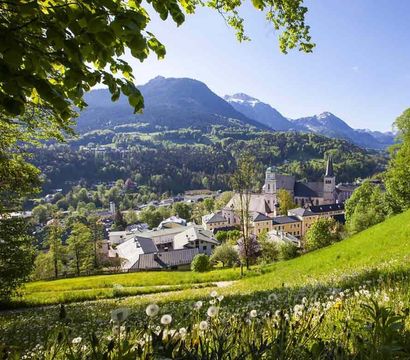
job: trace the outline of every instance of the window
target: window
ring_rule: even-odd
[[[207,246],[205,244],[203,247],[203,251],[206,251],[207,250]]]

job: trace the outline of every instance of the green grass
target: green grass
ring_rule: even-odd
[[[377,268],[388,262],[394,261],[407,265],[410,252],[410,211],[396,216],[361,233],[326,248],[318,250],[289,261],[280,262],[261,268],[246,273],[246,278],[221,291],[227,295],[248,294],[258,291],[265,291],[284,286],[300,286],[308,284],[331,282],[343,276],[353,275],[370,268]],[[137,295],[160,293],[158,297],[161,301],[183,299],[200,296],[208,291],[204,289],[198,289],[198,284],[210,286],[217,281],[240,280],[240,269],[221,269],[203,273],[194,273],[187,271],[155,272],[143,272],[126,274],[95,276],[28,283],[21,291],[20,296],[15,298],[12,306],[17,307],[58,304],[79,301],[106,299]],[[170,294],[164,295],[164,291]]]
[[[48,281],[40,281],[28,283],[20,290],[19,295],[14,298],[11,307],[18,307],[47,305],[80,301],[115,298],[127,296],[166,292],[171,291],[210,286],[214,283],[220,281],[225,281],[236,280],[240,278],[240,271],[237,267],[236,269],[219,269],[204,273],[195,273],[188,271],[139,272],[135,273],[110,275],[91,276]],[[257,267],[255,270],[247,273],[247,276],[255,276],[261,274]]]
[[[194,300],[209,300],[209,293],[214,289],[225,296],[224,303],[228,311],[247,308],[262,299],[267,299],[272,292],[285,294],[286,299],[296,297],[288,294],[310,294],[313,299],[323,289],[328,292],[335,288],[343,288],[358,289],[359,285],[370,282],[375,290],[379,289],[379,280],[383,279],[385,289],[396,289],[390,294],[394,297],[399,289],[402,294],[402,300],[406,305],[410,294],[409,278],[410,268],[410,211],[407,211],[352,237],[330,246],[289,261],[280,262],[251,271],[244,279],[240,279],[228,287],[216,289],[212,284],[217,281],[238,279],[240,274],[239,269],[215,270],[207,273],[197,274],[189,272],[157,272],[88,277],[27,284],[21,304],[31,305],[52,304],[58,301],[69,302],[81,300],[97,299],[97,301],[74,303],[66,307],[75,334],[85,335],[93,329],[104,335],[110,328],[110,311],[119,307],[126,307],[132,310],[133,318],[142,322],[146,320],[144,308],[148,303],[156,302],[160,305],[162,314],[167,313],[175,314],[176,320],[183,321]],[[47,335],[58,317],[58,306],[45,307],[0,313],[0,342],[10,343],[28,348],[34,344],[46,341]],[[113,291],[114,284],[120,284],[124,287],[118,294]],[[138,297],[129,295],[144,295]],[[23,338],[24,344],[20,344]]]

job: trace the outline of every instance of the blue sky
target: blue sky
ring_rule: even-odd
[[[158,75],[169,77],[189,77],[204,81],[216,94],[221,95],[244,92],[272,105],[284,115],[293,118],[312,115],[325,111],[329,111],[340,117],[354,128],[368,128],[374,130],[390,130],[393,120],[410,105],[410,0],[311,0],[305,2],[309,9],[307,21],[311,28],[313,39],[317,45],[312,55],[294,51],[284,55],[279,52],[275,34],[260,12],[254,9],[248,3],[241,9],[246,21],[247,34],[251,37],[252,42],[238,43],[234,33],[217,13],[207,9],[199,9],[195,15],[187,17],[186,22],[178,28],[172,21],[163,22],[154,16],[149,27],[167,47],[167,54],[164,60],[159,61],[152,55],[144,64],[127,57],[133,66],[137,84],[141,84]]]

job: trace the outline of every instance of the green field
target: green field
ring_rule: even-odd
[[[243,279],[239,279],[239,269],[217,270],[202,274],[195,274],[188,272],[166,272],[142,273],[89,277],[27,284],[23,293],[23,298],[15,300],[32,306],[42,304],[53,303],[66,293],[72,293],[74,298],[83,292],[97,292],[107,299],[67,305],[67,309],[74,331],[86,337],[86,332],[96,330],[99,334],[109,329],[110,311],[121,306],[132,309],[132,320],[143,322],[145,315],[143,309],[148,303],[157,302],[163,311],[172,313],[182,321],[186,318],[187,305],[195,300],[208,298],[211,291],[215,289],[225,296],[224,302],[230,310],[245,309],[263,299],[267,299],[271,293],[301,294],[316,297],[318,293],[348,288],[355,289],[364,284],[370,284],[378,295],[379,282],[383,282],[383,289],[394,289],[401,302],[407,303],[410,297],[408,275],[410,271],[410,211],[407,211],[352,237],[328,247],[289,261],[280,262],[253,270]],[[52,329],[51,325],[58,316],[58,306],[3,312],[0,319],[0,343],[4,341],[20,346],[22,340],[25,348],[45,340],[46,333],[43,329]],[[220,288],[213,287],[213,282],[235,280],[230,286]],[[113,296],[113,289],[117,284],[124,286],[124,294]],[[139,289],[142,296],[127,296],[127,289]],[[14,339],[17,331],[20,335],[18,339]],[[295,300],[298,295],[291,295]]]
[[[189,271],[172,271],[142,272],[125,274],[94,276],[64,279],[52,281],[41,281],[29,283],[22,287],[10,306],[14,308],[18,307],[47,305],[80,301],[114,298],[133,295],[137,295],[164,292],[168,291],[211,286],[216,282],[223,281],[228,281],[240,279],[240,269],[221,269],[212,271],[205,273],[193,273]],[[258,276],[262,271],[256,267],[255,269],[246,273],[246,277]],[[267,271],[270,269],[266,267],[263,271]]]

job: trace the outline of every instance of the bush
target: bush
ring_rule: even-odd
[[[318,249],[330,245],[335,242],[340,240],[340,235],[341,229],[337,222],[332,218],[320,218],[312,224],[312,225],[307,231],[305,236],[306,244],[305,243],[306,250],[310,251]]]
[[[297,246],[291,243],[286,243],[288,242],[281,244],[279,248],[279,256],[281,260],[289,260],[294,258],[298,256],[298,250]]]
[[[228,266],[226,267],[231,267],[235,265],[235,264],[239,262],[239,256],[237,252],[231,245],[227,244],[223,244],[217,247],[216,247],[210,259],[211,262],[214,263],[221,262],[223,267]]]
[[[210,268],[210,263],[209,258],[207,255],[203,254],[197,254],[194,258],[191,264],[191,270],[197,272],[204,272],[209,270]]]

